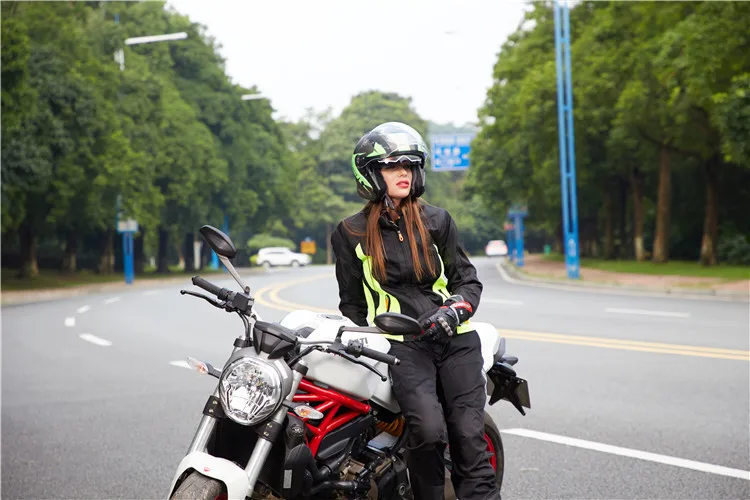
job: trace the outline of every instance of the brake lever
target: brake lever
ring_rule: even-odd
[[[220,302],[209,297],[203,294],[194,292],[187,290],[180,290],[180,295],[189,295],[204,299],[212,305],[218,308],[224,308],[226,303],[227,302]]]
[[[385,382],[389,379],[373,367],[363,361],[356,358],[345,351],[345,347],[340,343],[335,343],[330,345],[327,350],[333,353],[341,356],[349,361],[362,366],[368,369],[380,377],[381,381]],[[331,349],[333,346],[335,349]]]

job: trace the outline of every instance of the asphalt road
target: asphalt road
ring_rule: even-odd
[[[750,309],[748,303],[570,291],[507,284],[491,259],[475,260],[485,290],[476,320],[494,323],[508,340],[508,351],[519,356],[518,373],[530,382],[532,408],[525,417],[502,401],[489,409],[503,433],[506,457],[504,498],[750,498]],[[222,365],[241,326],[240,320],[193,298],[180,296],[178,284],[151,289],[95,295],[48,303],[2,308],[2,498],[164,498],[175,468],[190,442],[206,398],[215,380],[178,366],[189,355]],[[249,276],[263,320],[279,320],[292,309],[335,310],[338,301],[332,267],[314,267]],[[217,284],[229,287],[234,282],[228,277]]]

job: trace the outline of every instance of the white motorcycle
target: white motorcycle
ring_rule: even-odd
[[[196,434],[171,483],[168,498],[180,500],[354,498],[359,499],[413,499],[408,472],[403,456],[407,430],[388,378],[388,366],[400,364],[398,359],[388,354],[390,343],[382,334],[419,334],[422,328],[415,319],[396,313],[384,313],[374,318],[375,327],[359,327],[343,316],[305,311],[293,311],[279,323],[260,322],[253,312],[254,298],[229,260],[237,253],[229,237],[212,226],[203,226],[200,232],[242,289],[240,293],[221,288],[197,276],[191,282],[216,297],[184,290],[180,293],[199,297],[228,312],[238,314],[244,325],[244,333],[234,341],[234,350],[220,372],[209,363],[187,358],[191,367],[220,380],[205,406]],[[504,398],[525,415],[523,408],[530,408],[528,385],[512,368],[518,358],[505,355],[505,341],[490,324],[472,322],[480,336],[490,405]],[[486,411],[484,425],[488,457],[495,471],[498,489],[502,484],[504,457],[500,432]],[[446,470],[451,471],[450,451],[446,450]]]

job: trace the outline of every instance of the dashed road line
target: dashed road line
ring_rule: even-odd
[[[191,369],[191,368],[188,363],[184,360],[175,360],[177,361],[173,361],[169,362],[170,365],[182,368]]]
[[[85,305],[81,307],[80,306],[77,310],[76,308],[76,313],[81,314],[82,314],[90,310],[91,308],[91,306],[89,305]]]
[[[114,298],[107,299],[103,302],[105,305],[110,304],[117,302],[121,300],[121,297],[112,297]]]
[[[104,347],[112,345],[112,342],[101,338],[91,334],[79,334],[79,338],[88,342]]]
[[[605,312],[619,314],[626,314],[650,316],[680,318],[690,318],[690,313],[653,310],[635,309],[608,307],[605,308]]]
[[[64,323],[66,327],[75,327],[76,320],[75,317],[66,317]]]

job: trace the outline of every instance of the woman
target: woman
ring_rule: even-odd
[[[451,477],[456,494],[461,500],[499,498],[493,470],[485,454],[484,423],[485,390],[479,337],[467,322],[478,305],[482,289],[474,268],[459,245],[455,223],[445,210],[418,202],[425,189],[425,165],[428,155],[423,138],[412,128],[399,122],[388,122],[377,127],[361,138],[354,150],[352,165],[359,194],[369,201],[362,211],[344,220],[332,235],[342,314],[361,326],[370,325],[375,315],[388,311],[399,312],[420,320],[424,330],[420,336],[391,336],[391,353],[403,361],[399,366],[391,368],[394,393],[407,420],[409,435],[407,460],[416,499],[442,499],[444,494],[444,454],[446,443],[450,443],[453,468]]]

